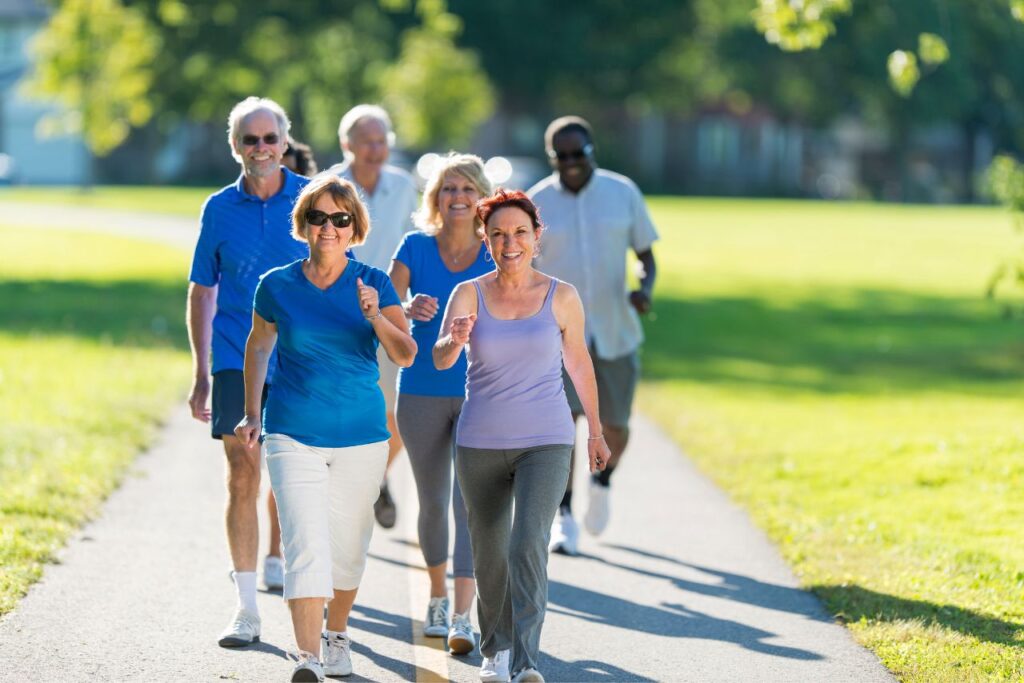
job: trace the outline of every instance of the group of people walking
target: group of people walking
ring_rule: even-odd
[[[386,470],[405,444],[419,495],[418,537],[431,587],[423,634],[445,638],[452,654],[467,654],[478,647],[471,612],[477,601],[482,681],[544,681],[537,664],[547,599],[547,552],[576,553],[578,532],[571,508],[571,476],[577,417],[584,416],[588,430],[585,449],[592,480],[585,526],[599,534],[609,521],[609,479],[626,445],[641,333],[636,313],[649,309],[656,267],[650,248],[657,236],[636,185],[622,176],[595,168],[591,127],[578,116],[556,119],[544,140],[555,173],[527,193],[492,188],[479,156],[450,153],[430,174],[421,201],[409,175],[386,164],[394,136],[388,114],[377,106],[359,105],[342,117],[338,135],[346,162],[309,178],[282,167],[291,125],[281,106],[254,96],[236,105],[229,116],[228,141],[243,170],[238,180],[206,201],[190,277],[188,323],[196,376],[189,401],[194,417],[211,423],[213,436],[223,440],[227,466],[226,525],[238,605],[219,645],[237,648],[260,640],[261,625],[256,601],[258,537],[256,512],[263,444],[271,485],[271,553],[264,561],[264,582],[282,589],[291,613],[298,654],[292,681],[316,681],[353,672],[347,621],[363,574],[375,520],[392,527],[396,506],[387,487]],[[626,250],[633,249],[643,267],[638,290],[626,291]],[[454,602],[448,596],[449,553],[454,577]],[[449,511],[454,513],[454,548],[450,554]]]

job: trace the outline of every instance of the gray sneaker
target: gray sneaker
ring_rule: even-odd
[[[221,647],[230,648],[243,647],[260,641],[261,620],[259,616],[242,608],[238,608],[231,623],[220,635],[218,643]]]
[[[329,635],[325,632],[322,636],[322,648],[324,673],[329,676],[346,676],[352,674],[351,643],[349,636],[339,633]]]
[[[432,637],[446,637],[449,631],[450,613],[450,607],[448,597],[435,597],[430,599],[428,606],[426,618],[424,622],[423,632],[425,636]]]
[[[315,655],[303,651],[298,654],[298,659],[291,678],[292,683],[322,683],[324,680],[324,670],[319,660]]]
[[[449,651],[453,654],[460,655],[467,654],[473,651],[476,645],[475,636],[468,612],[462,614],[456,613],[453,617],[451,627],[448,633],[447,640]]]

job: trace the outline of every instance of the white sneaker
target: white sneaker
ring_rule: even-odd
[[[579,531],[578,526],[570,511],[560,507],[553,521],[549,546],[549,551],[571,556],[577,555]]]
[[[517,673],[512,680],[513,683],[545,683],[545,680],[538,670],[531,667],[529,667]]]
[[[266,588],[271,591],[284,589],[284,562],[282,558],[270,555],[268,555],[264,558],[263,569],[263,577]]]
[[[447,640],[449,651],[453,654],[461,655],[471,653],[476,645],[474,631],[469,617],[469,613],[467,612],[462,614],[456,613],[453,618],[451,627],[448,633]]]
[[[448,597],[435,597],[430,599],[424,624],[423,631],[424,635],[430,637],[444,637],[448,636],[450,617],[450,609]]]
[[[346,676],[352,674],[351,649],[351,640],[346,634],[336,633],[329,635],[325,632],[322,636],[322,648],[324,673],[329,676]]]
[[[260,641],[261,620],[259,616],[242,608],[238,608],[232,621],[219,637],[218,644],[222,647],[228,648],[243,647]]]
[[[498,651],[493,658],[485,656],[479,672],[480,680],[484,683],[507,683],[509,680],[510,650],[507,649]]]
[[[316,656],[310,653],[303,651],[299,653],[297,662],[291,678],[292,683],[322,683],[324,680],[324,670],[320,662]]]
[[[600,535],[607,527],[610,516],[610,487],[601,485],[598,481],[590,480],[588,508],[584,520],[584,524],[588,532],[595,536]]]

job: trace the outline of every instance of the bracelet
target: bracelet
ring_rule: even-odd
[[[365,319],[369,321],[382,317],[383,314],[379,307],[378,309],[378,313],[372,316],[364,316]]]
[[[591,440],[596,440],[601,439],[603,438],[603,434],[600,434],[600,435],[589,437],[588,436],[588,441]]]

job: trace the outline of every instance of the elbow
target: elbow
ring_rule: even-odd
[[[435,369],[440,370],[448,370],[453,364],[453,362],[448,362],[439,348],[435,346],[432,355]]]
[[[407,340],[400,358],[396,361],[396,365],[403,368],[408,368],[414,363],[418,349],[418,346],[411,336]]]

